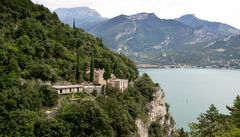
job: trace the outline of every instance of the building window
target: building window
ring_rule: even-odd
[[[79,88],[77,88],[77,92],[79,92]]]
[[[60,89],[60,93],[62,93],[62,89]]]
[[[95,78],[97,78],[97,75],[95,75]]]
[[[70,87],[69,92],[71,92],[71,88]]]

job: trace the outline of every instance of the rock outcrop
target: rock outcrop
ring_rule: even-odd
[[[155,121],[160,123],[162,127],[166,132],[166,136],[171,136],[175,131],[175,124],[172,120],[171,122],[171,117],[167,110],[165,103],[165,95],[163,89],[159,88],[158,88],[154,95],[155,96],[154,100],[148,103],[147,105],[149,109],[149,114],[148,112],[149,118],[149,120],[148,121],[144,121],[141,119],[140,118],[136,120],[136,122],[138,129],[138,133],[140,136],[141,137],[148,137],[148,129],[152,122]]]

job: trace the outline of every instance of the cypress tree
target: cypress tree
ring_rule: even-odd
[[[106,82],[107,82],[108,79],[111,79],[111,70],[110,70],[110,66],[109,63],[107,63],[107,67],[106,70],[103,75],[104,80],[106,80]],[[106,93],[106,85],[104,86],[104,92],[103,92],[103,95],[104,95],[104,100],[106,101],[105,93]],[[107,83],[106,83],[107,84]]]
[[[75,19],[73,19],[73,27],[75,30]]]
[[[93,82],[94,72],[94,59],[92,55],[91,59],[91,63],[90,74],[90,82]]]
[[[106,71],[105,71],[103,76],[106,81],[109,79],[111,79],[111,72],[109,63],[107,63],[107,66]]]
[[[80,43],[78,39],[77,40],[77,46],[76,44],[77,48],[77,64],[76,75],[76,79],[79,83],[80,77],[80,64],[79,55],[79,51]],[[73,27],[75,32],[76,32],[75,27],[75,19],[73,19]],[[77,37],[76,34],[77,33],[74,33],[75,39]]]
[[[119,76],[119,72],[118,63],[117,61],[115,68],[115,77],[118,78]]]
[[[79,82],[80,78],[80,62],[79,57],[80,59],[79,54],[79,47],[77,50],[77,63],[76,76],[77,81]]]

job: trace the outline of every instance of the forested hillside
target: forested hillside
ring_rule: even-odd
[[[60,22],[56,13],[51,13],[48,9],[41,5],[35,5],[29,0],[2,0],[0,4],[0,68],[0,136],[79,136],[83,137],[88,136],[113,136],[114,134],[120,137],[129,135],[130,133],[137,134],[137,128],[135,121],[138,117],[147,121],[149,109],[145,105],[154,99],[153,93],[155,93],[160,84],[154,84],[147,74],[135,81],[134,87],[129,87],[123,94],[118,88],[114,88],[108,85],[105,94],[94,95],[92,96],[82,93],[69,95],[73,98],[77,96],[79,100],[77,103],[68,103],[69,96],[61,96],[61,99],[56,91],[49,86],[43,84],[44,81],[52,82],[67,81],[74,84],[89,80],[89,78],[85,73],[90,66],[90,59],[94,58],[94,68],[106,68],[109,63],[111,72],[117,74],[117,78],[126,78],[130,81],[135,80],[138,75],[138,71],[134,62],[124,55],[115,53],[109,50],[102,42],[101,38],[95,38],[91,35],[78,28],[72,29],[67,25]],[[47,119],[45,111],[51,109],[60,114],[54,118]],[[161,134],[167,134],[167,127],[160,127]],[[60,109],[55,107],[61,103]],[[80,61],[79,66],[76,60]],[[76,69],[80,67],[80,71]]]
[[[115,53],[109,50],[102,42],[100,38],[95,38],[91,35],[78,28],[72,29],[67,25],[60,22],[56,13],[51,14],[48,9],[41,5],[35,5],[29,0],[12,1],[4,0],[1,3],[1,12],[0,16],[1,18],[0,27],[1,35],[0,40],[1,46],[0,50],[1,68],[3,75],[1,78],[1,85],[5,87],[14,83],[4,82],[7,77],[21,77],[25,79],[40,78],[43,80],[50,80],[54,81],[62,78],[74,83],[76,76],[76,70],[77,50],[79,50],[80,56],[81,79],[84,77],[84,73],[90,65],[91,55],[95,58],[94,63],[96,68],[104,68],[108,62],[113,73],[117,65],[120,73],[119,77],[131,79],[135,79],[137,75],[137,68],[134,62],[128,59],[126,56]],[[79,80],[83,82],[83,79]]]

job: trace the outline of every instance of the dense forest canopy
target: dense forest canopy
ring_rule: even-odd
[[[58,79],[63,79],[76,84],[77,52],[79,50],[80,66],[80,82],[88,80],[84,75],[90,65],[91,56],[94,57],[95,68],[106,68],[108,62],[110,64],[111,72],[115,74],[116,67],[118,67],[119,78],[126,78],[133,81],[138,75],[137,67],[134,62],[129,59],[124,55],[118,54],[111,51],[103,44],[101,38],[94,38],[91,34],[85,33],[83,29],[79,28],[72,29],[67,25],[60,22],[56,13],[51,13],[47,8],[42,5],[33,4],[30,0],[2,0],[0,4],[0,36],[0,54],[1,76],[1,86],[5,88],[12,84],[9,80],[5,80],[9,77],[21,77],[25,79],[38,78],[45,80],[52,80],[53,83]]]

